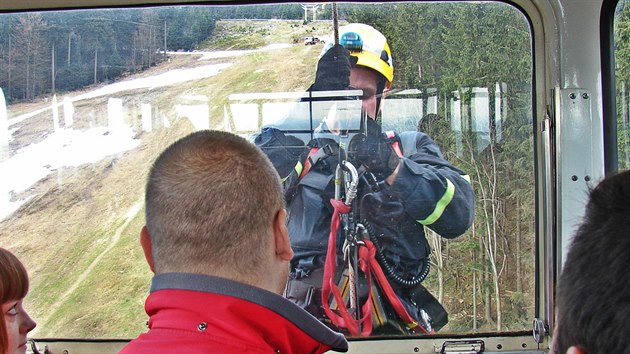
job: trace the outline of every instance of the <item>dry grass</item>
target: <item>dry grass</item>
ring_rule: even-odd
[[[123,100],[126,121],[135,127],[141,145],[132,151],[108,157],[96,163],[57,170],[15,198],[32,198],[10,217],[0,223],[0,244],[16,253],[25,263],[31,275],[31,290],[26,302],[27,309],[39,324],[33,333],[33,337],[132,338],[145,329],[146,316],[143,307],[151,276],[137,241],[139,231],[144,221],[142,202],[145,179],[151,163],[168,144],[195,129],[187,118],[177,116],[176,105],[188,102],[191,95],[207,96],[210,127],[220,126],[223,118],[223,107],[229,94],[237,92],[260,92],[304,90],[313,78],[315,65],[321,46],[304,46],[300,44],[287,49],[256,53],[228,59],[233,65],[214,77],[161,88],[127,91],[117,96]],[[52,132],[52,118],[49,110],[18,124],[11,146],[12,151],[39,141]],[[79,102],[75,106],[75,129],[106,125],[107,98],[96,98]],[[272,35],[264,38],[271,43],[278,43],[294,36],[301,36],[306,29],[275,20],[268,30]],[[128,79],[151,75],[177,68],[209,64],[190,57],[178,57]],[[152,103],[154,128],[153,132],[140,132],[140,103]],[[9,106],[11,117],[51,105],[42,101]],[[276,37],[275,25],[282,29]],[[76,96],[80,92],[70,92],[67,96]]]

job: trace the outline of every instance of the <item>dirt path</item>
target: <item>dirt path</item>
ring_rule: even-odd
[[[66,302],[69,298],[87,278],[99,263],[103,257],[109,253],[116,245],[120,239],[123,232],[142,209],[144,202],[144,196],[141,196],[133,206],[129,209],[125,215],[125,221],[121,226],[117,228],[110,240],[108,245],[77,278],[72,284],[47,310],[47,315],[43,318],[39,318],[40,323],[39,327],[43,328],[47,327],[50,317],[59,309],[62,304]]]

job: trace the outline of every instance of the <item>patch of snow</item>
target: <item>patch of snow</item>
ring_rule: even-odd
[[[130,127],[111,132],[108,127],[99,127],[84,131],[80,131],[72,129],[63,129],[51,134],[41,142],[28,145],[18,151],[15,155],[8,159],[0,162],[0,168],[2,172],[0,180],[0,220],[5,218],[16,210],[25,200],[13,202],[7,197],[12,193],[19,193],[25,191],[37,182],[46,177],[54,171],[67,167],[74,167],[89,163],[95,163],[106,157],[116,155],[135,148],[140,144],[140,140],[134,138],[135,134]]]

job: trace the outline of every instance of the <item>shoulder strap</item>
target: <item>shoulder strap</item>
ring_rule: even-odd
[[[392,140],[391,143],[392,148],[399,158],[401,158],[405,155],[403,155],[403,151],[404,149],[406,152],[406,149],[402,148],[403,150],[401,150],[400,142],[396,140]],[[386,134],[387,138],[391,139],[395,138],[396,135],[394,131],[388,131],[384,134]]]
[[[300,176],[300,180],[309,172],[312,167],[316,165],[319,161],[324,159],[330,156],[332,156],[338,153],[338,148],[334,148],[331,144],[327,144],[320,148],[318,147],[311,147],[311,148],[304,163],[304,167]]]

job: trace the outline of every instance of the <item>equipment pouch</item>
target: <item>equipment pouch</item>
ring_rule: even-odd
[[[320,283],[313,282],[311,278],[304,278],[302,279],[289,279],[285,290],[284,297],[290,300],[322,321],[326,318],[321,307],[321,278],[316,278]]]
[[[321,255],[325,255],[327,247],[328,235],[330,228],[331,207],[328,199],[335,193],[329,186],[333,176],[320,173],[316,171],[311,171],[299,182],[297,191],[288,207],[290,217],[287,225],[289,232],[292,247],[298,259],[306,256]]]
[[[448,313],[436,298],[422,285],[418,284],[412,288],[405,289],[405,298],[403,299],[403,303],[409,312],[421,323],[422,321],[422,317],[419,311],[423,310],[428,314],[431,319],[431,325],[435,331],[439,331],[442,327],[448,323]]]

